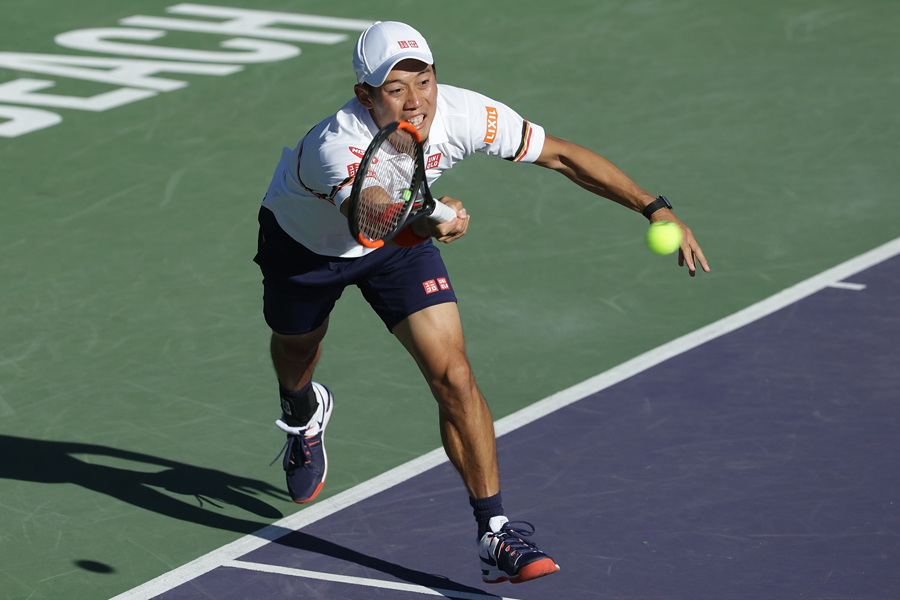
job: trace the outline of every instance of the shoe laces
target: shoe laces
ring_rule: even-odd
[[[278,454],[268,466],[271,466],[284,454],[283,466],[285,470],[289,469],[292,463],[296,466],[300,466],[305,463],[311,460],[311,451],[309,443],[307,439],[304,435],[288,435],[286,442]],[[295,456],[301,459],[298,463],[294,459]]]
[[[534,544],[523,539],[523,537],[529,537],[535,533],[535,528],[531,523],[523,521],[508,521],[502,525],[499,531],[492,534],[500,543],[496,546],[498,555],[505,546],[511,555],[537,549]]]

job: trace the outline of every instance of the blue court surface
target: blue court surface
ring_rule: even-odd
[[[197,577],[161,581],[141,592],[164,600],[298,598],[359,599],[445,597],[464,598],[682,598],[686,599],[841,598],[884,600],[900,594],[900,403],[900,311],[900,246],[867,265],[833,270],[748,313],[743,322],[730,322],[664,353],[632,360],[631,375],[500,436],[498,441],[505,503],[509,516],[536,524],[535,539],[563,568],[558,574],[521,585],[483,585],[474,546],[474,524],[460,479],[446,461],[291,532],[271,530],[249,552],[221,559],[219,566],[199,570]]]

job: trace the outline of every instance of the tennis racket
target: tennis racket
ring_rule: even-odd
[[[362,245],[369,248],[381,247],[417,218],[428,217],[438,222],[448,222],[457,217],[456,212],[448,206],[434,200],[427,185],[423,143],[416,128],[404,120],[386,125],[377,133],[368,147],[357,170],[349,198],[348,221],[351,235]]]

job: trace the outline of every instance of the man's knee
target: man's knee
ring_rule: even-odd
[[[273,332],[271,342],[272,352],[293,363],[307,362],[313,360],[319,351],[320,344],[327,330],[327,323],[318,329],[307,334],[295,335],[287,335]]]
[[[283,336],[275,333],[272,338],[272,344],[273,352],[293,363],[307,361],[315,355],[318,349],[319,342],[310,343],[308,340],[294,339],[293,336]]]
[[[476,389],[475,379],[469,363],[464,353],[454,352],[451,356],[447,357],[435,371],[430,374],[430,384],[438,401],[453,402],[470,398]]]

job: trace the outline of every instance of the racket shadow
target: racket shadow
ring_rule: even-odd
[[[262,498],[284,501],[288,500],[286,493],[265,482],[131,451],[91,444],[37,440],[0,434],[0,455],[7,458],[0,462],[0,479],[6,479],[47,484],[71,483],[92,491],[107,495],[142,509],[180,520],[218,529],[247,534],[256,532],[283,516],[281,512]],[[231,505],[264,519],[264,521],[234,517],[215,511],[225,505]],[[184,500],[159,491],[184,496]]]

